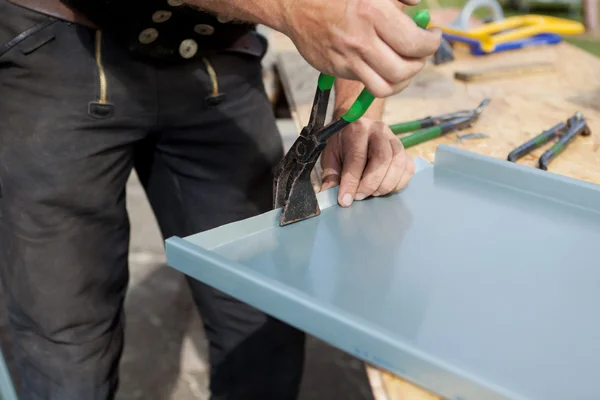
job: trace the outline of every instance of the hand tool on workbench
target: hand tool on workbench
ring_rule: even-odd
[[[477,108],[471,110],[467,110],[450,113],[432,117],[428,117],[418,120],[395,124],[389,126],[393,133],[397,135],[410,132],[417,130],[417,131],[400,139],[404,147],[408,148],[444,135],[449,132],[465,129],[471,126],[476,121],[486,105],[489,103],[490,99],[484,99]]]
[[[433,63],[436,65],[444,64],[454,60],[455,58],[453,54],[453,49],[450,43],[444,38],[442,38],[440,46],[434,55],[433,59]]]
[[[455,79],[465,82],[478,82],[487,80],[502,79],[504,78],[511,79],[528,75],[548,73],[556,72],[556,65],[551,62],[536,62],[532,63],[523,63],[485,69],[462,71],[456,71],[454,74]]]
[[[538,135],[515,149],[508,155],[507,160],[511,162],[515,162],[532,151],[544,145],[554,139],[558,138],[557,142],[539,158],[538,163],[539,168],[547,171],[549,163],[561,153],[578,135],[589,136],[591,131],[581,113],[577,112],[565,122],[561,122],[549,129],[544,131]]]
[[[556,43],[550,36],[537,36],[542,34],[575,35],[583,33],[585,29],[584,25],[577,21],[542,15],[524,15],[522,16],[514,16],[498,21],[491,22],[468,30],[463,30],[448,26],[432,25],[442,30],[443,37],[451,42],[459,42],[467,44],[473,49],[476,54],[488,54],[503,49],[497,49],[498,46],[503,44],[511,48],[518,48],[534,44],[539,45],[541,40],[548,40],[548,44]],[[537,40],[532,42],[526,40],[536,36]]]
[[[326,145],[328,138],[361,117],[367,110],[374,100],[374,96],[366,89],[363,90],[347,112],[337,119],[324,126],[330,93],[335,81],[335,77],[324,74],[320,74],[308,125],[303,128],[299,136],[278,166],[275,173],[274,188],[274,209],[283,208],[280,217],[280,226],[286,225],[319,215],[320,209],[316,195],[310,179],[310,175],[319,157]],[[426,28],[430,20],[429,11],[421,10],[412,18],[419,27]]]
[[[461,143],[465,140],[478,139],[486,139],[490,136],[484,133],[467,133],[469,134],[460,135],[456,134],[457,140],[454,142],[458,144]]]

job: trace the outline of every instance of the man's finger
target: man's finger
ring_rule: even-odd
[[[399,55],[382,40],[378,39],[373,45],[364,50],[363,59],[376,74],[387,81],[396,93],[398,89],[396,85],[408,81],[425,67],[426,58],[403,58]],[[404,89],[407,86],[403,86],[400,90]]]
[[[327,190],[336,186],[340,184],[341,170],[342,165],[338,155],[338,154],[331,152],[324,152],[321,161],[321,165],[323,172],[322,184],[320,190],[322,191]],[[339,135],[331,139],[332,140],[339,140]]]
[[[398,139],[392,138],[390,141],[390,148],[392,149],[393,155],[392,161],[383,180],[377,189],[373,194],[375,196],[379,196],[386,195],[394,191],[401,181],[406,169],[408,158],[407,154],[403,151],[403,147]]]
[[[347,139],[344,143],[344,154],[342,162],[343,165],[338,200],[341,206],[345,207],[349,207],[355,199],[356,193],[367,162],[368,139],[368,135],[354,135],[351,139]]]
[[[354,62],[352,66],[354,72],[357,76],[359,81],[364,84],[365,88],[376,98],[385,98],[395,94],[393,85],[376,72],[372,67],[365,63],[364,59],[359,59],[359,61]]]
[[[380,186],[387,173],[393,158],[393,151],[389,141],[384,135],[376,134],[370,135],[368,154],[368,162],[357,190],[356,200],[362,200],[372,195]],[[385,128],[382,123],[376,123],[372,129],[380,130]]]
[[[337,168],[328,168],[323,170],[323,175],[322,184],[319,191],[324,191],[332,188],[340,184],[341,175]]]
[[[438,29],[424,29],[416,25],[414,21],[406,14],[394,7],[390,7],[390,13],[377,24],[375,28],[379,37],[393,49],[396,53],[405,58],[425,58],[435,53],[439,47],[441,42],[441,31]]]
[[[398,191],[403,189],[407,186],[411,179],[414,175],[416,167],[413,160],[409,158],[406,164],[406,168],[405,168],[399,183],[398,184],[395,189],[395,191]]]
[[[409,79],[402,82],[398,83],[393,86],[393,89],[394,93],[398,93],[402,91],[408,87],[412,81],[413,80]]]

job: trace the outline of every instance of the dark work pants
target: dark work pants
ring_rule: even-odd
[[[124,328],[123,303],[128,283],[129,224],[126,209],[125,186],[134,167],[145,188],[164,237],[188,235],[267,211],[272,207],[272,172],[282,155],[282,145],[262,83],[260,57],[230,53],[209,58],[217,74],[219,91],[227,96],[219,105],[207,105],[204,100],[214,88],[202,59],[168,67],[137,61],[107,36],[98,44],[94,30],[60,21],[39,30],[0,55],[0,270],[15,347],[22,399],[83,400],[112,399],[118,385],[118,363],[122,352]],[[210,341],[211,389],[217,399],[296,399],[303,365],[304,334],[192,279],[189,283]],[[0,46],[49,18],[0,0]],[[101,98],[101,69],[105,70],[107,101],[114,106],[113,113],[89,113],[88,104]],[[101,59],[96,58],[95,45],[100,44]]]

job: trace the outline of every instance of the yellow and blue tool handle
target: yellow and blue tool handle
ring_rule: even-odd
[[[349,109],[337,120],[317,133],[317,138],[318,142],[326,141],[332,135],[347,125],[360,119],[365,113],[374,101],[375,98],[365,87],[358,97]],[[318,91],[328,91],[332,89],[336,78],[330,75],[320,74],[318,80]],[[422,28],[426,28],[430,20],[430,16],[428,10],[421,10],[416,13],[413,19],[418,26]]]
[[[532,46],[549,45],[553,45],[562,42],[562,38],[559,34],[545,33],[541,33],[530,37],[520,38],[496,44],[492,49],[485,49],[481,41],[477,39],[447,33],[443,33],[443,38],[452,43],[458,42],[466,44],[469,48],[472,55],[480,56],[523,48]]]

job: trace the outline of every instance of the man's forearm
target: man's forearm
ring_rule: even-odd
[[[345,80],[337,78],[335,82],[335,96],[334,115],[338,117],[348,110],[356,99],[365,86],[357,81]],[[385,105],[385,99],[376,98],[363,116],[370,119],[379,120],[382,118]]]
[[[283,1],[279,0],[255,0],[251,1],[245,0],[186,0],[186,3],[199,8],[204,11],[233,19],[251,23],[264,25],[285,33],[285,21]]]

